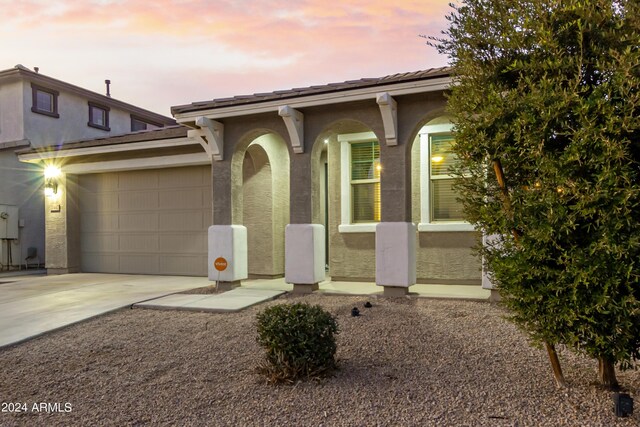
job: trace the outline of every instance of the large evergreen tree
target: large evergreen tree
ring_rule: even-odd
[[[489,235],[496,235],[492,242],[480,250],[513,318],[538,343],[545,344],[553,357],[555,344],[564,344],[599,360],[601,382],[610,387],[617,386],[614,365],[627,369],[640,358],[640,3],[636,0],[463,0],[448,17],[451,24],[443,36],[431,42],[450,57],[455,80],[449,99],[449,108],[456,121],[456,153],[460,159],[458,186],[469,220]],[[558,365],[555,379],[563,381]]]

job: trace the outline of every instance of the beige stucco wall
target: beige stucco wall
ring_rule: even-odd
[[[330,241],[329,260],[330,274],[334,280],[375,280],[375,233],[339,233],[341,199],[340,194],[340,143],[333,138],[329,138],[328,150],[329,172],[329,237]],[[471,249],[476,244],[477,234],[472,232],[418,232],[416,236],[417,246],[417,282],[422,283],[465,284],[480,284],[480,262]],[[421,216],[420,195],[420,145],[417,131],[421,126],[416,124],[411,147],[406,147],[410,153],[410,167],[411,195],[410,220],[416,224],[420,223]],[[353,130],[337,125],[334,130],[343,134]],[[395,203],[382,195],[383,212],[385,203]],[[401,173],[401,168],[394,164],[394,173]],[[434,116],[425,114],[425,123]],[[358,132],[364,130],[356,127]]]
[[[419,283],[429,283],[480,284],[481,276],[480,269],[481,265],[479,260],[473,253],[472,247],[477,244],[477,234],[473,232],[420,232],[418,237],[417,254],[417,278]]]
[[[340,223],[341,202],[340,197],[340,175],[340,145],[338,141],[328,143],[329,187],[329,272],[333,280],[366,280],[371,281],[375,280],[375,233],[341,233],[337,230]]]
[[[265,276],[282,276],[284,272],[284,236],[285,228],[289,221],[289,168],[288,153],[285,143],[273,134],[266,134],[255,139],[249,146],[246,151],[243,163],[242,202],[243,207],[242,222],[247,228],[248,238],[248,252],[249,274],[254,277]]]
[[[248,269],[250,275],[274,275],[274,259],[271,247],[274,236],[272,224],[273,219],[272,198],[272,178],[271,167],[266,152],[258,145],[248,147],[243,164],[243,220],[247,229],[248,259]]]

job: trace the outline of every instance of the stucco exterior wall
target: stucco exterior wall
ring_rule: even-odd
[[[23,93],[23,83],[19,80],[18,82],[8,83],[0,85],[0,144],[7,142],[24,140],[24,112],[22,107]]]
[[[46,231],[47,235],[46,248],[47,253],[46,266],[50,273],[70,273],[79,271],[80,261],[80,224],[77,177],[73,175],[66,175],[58,178],[59,185],[57,194],[53,197],[46,198],[45,205],[47,219],[46,224]]]
[[[243,225],[247,226],[248,240],[248,250],[249,274],[254,277],[265,276],[273,277],[284,275],[284,230],[289,221],[289,163],[286,145],[273,134],[266,134],[255,139],[247,148],[243,162],[242,197],[243,210],[242,215]]]
[[[472,247],[476,245],[478,236],[475,232],[419,232],[418,236],[417,255],[417,283],[466,284],[480,285],[481,281],[480,260],[474,256]]]
[[[244,224],[247,228],[248,260],[248,273],[253,276],[270,275],[274,274],[274,260],[272,248],[272,243],[274,236],[272,224],[273,219],[272,198],[272,176],[271,167],[266,152],[259,146],[255,145],[249,147],[245,156],[243,164],[243,214]]]
[[[337,230],[340,223],[341,202],[340,193],[340,143],[329,143],[328,152],[329,178],[329,262],[329,273],[333,280],[358,280],[375,281],[375,233],[341,233]]]
[[[32,88],[30,82],[24,81],[23,86],[23,109],[25,136],[31,143],[35,147],[50,145],[63,142],[67,142],[122,134],[131,132],[131,122],[130,113],[110,106],[109,117],[110,132],[88,126],[88,103],[87,99],[70,93],[60,92],[58,98],[58,107],[59,119],[31,112],[32,102]]]

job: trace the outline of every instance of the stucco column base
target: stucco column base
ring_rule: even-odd
[[[297,286],[317,284],[325,279],[325,230],[323,225],[317,224],[288,224],[285,230],[285,282],[294,284],[294,293]],[[317,285],[315,289],[303,293],[307,293],[317,289]]]
[[[487,268],[485,259],[483,257],[482,262],[482,288],[492,290],[492,296],[493,292],[494,286],[489,275],[489,272]],[[482,240],[483,246],[487,246],[495,244],[499,236],[494,234],[495,235],[483,235]]]
[[[498,290],[496,289],[491,289],[489,299],[489,301],[493,303],[497,303],[501,301],[503,299],[502,298]]]
[[[404,297],[408,295],[409,294],[408,287],[407,287],[384,286],[383,297],[393,298]]]
[[[319,285],[317,283],[313,284],[293,284],[293,288],[292,293],[295,294],[309,294],[319,289]]]
[[[217,281],[216,286],[217,290],[220,291],[228,291],[236,288],[241,286],[241,281],[239,280],[237,281]]]
[[[57,275],[66,274],[77,273],[81,272],[79,268],[47,268],[47,275]]]
[[[247,236],[247,231],[246,227],[239,225],[214,225],[208,228],[208,279],[220,283],[230,282],[231,283],[246,279],[248,275]]]
[[[383,222],[377,224],[375,240],[376,248],[376,285],[385,287],[383,296],[402,296],[407,295],[409,286],[416,284],[416,224],[404,222]]]

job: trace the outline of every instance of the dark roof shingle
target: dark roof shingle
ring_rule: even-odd
[[[451,67],[442,67],[412,72],[394,74],[378,78],[365,78],[336,83],[331,83],[324,85],[317,85],[301,88],[295,88],[287,90],[278,90],[267,93],[258,93],[251,95],[245,95],[215,99],[207,101],[194,102],[190,104],[174,106],[170,109],[173,115],[195,111],[264,102],[283,99],[288,99],[305,96],[349,90],[395,83],[406,82],[448,76],[451,74]]]

